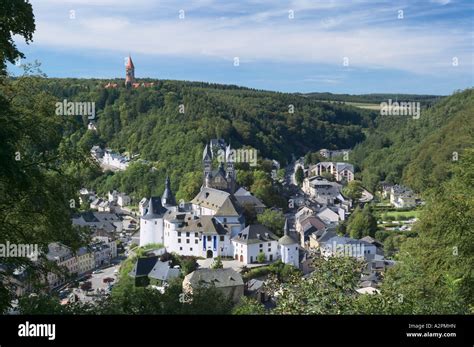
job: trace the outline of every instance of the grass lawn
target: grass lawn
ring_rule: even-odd
[[[414,210],[410,211],[391,211],[383,213],[383,215],[391,216],[397,219],[402,216],[406,218],[414,217],[418,218],[421,211],[419,210]]]

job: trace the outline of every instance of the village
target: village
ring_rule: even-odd
[[[236,304],[242,296],[256,297],[263,303],[271,306],[272,298],[264,294],[266,279],[271,270],[281,266],[290,267],[302,276],[307,276],[314,270],[311,265],[315,257],[324,258],[339,256],[353,257],[364,262],[365,266],[357,291],[360,295],[377,293],[386,269],[394,265],[393,252],[384,252],[384,243],[371,236],[354,238],[337,230],[356,208],[371,204],[379,210],[378,228],[388,232],[409,232],[416,219],[417,207],[421,202],[409,188],[382,182],[379,191],[373,193],[361,188],[360,197],[355,200],[344,195],[344,187],[354,180],[354,166],[346,162],[325,161],[312,165],[304,165],[304,157],[296,160],[286,168],[283,180],[273,175],[275,181],[288,187],[288,208],[284,213],[285,221],[279,237],[263,224],[246,222],[245,211],[251,208],[257,216],[270,208],[244,187],[238,186],[231,147],[222,139],[212,139],[205,147],[202,158],[203,180],[200,192],[190,201],[177,203],[170,186],[170,178],[166,179],[164,193],[160,196],[145,197],[137,202],[124,192],[110,191],[107,196],[101,197],[86,188],[79,191],[81,206],[88,206],[87,210],[75,215],[71,221],[74,226],[90,230],[92,242],[75,252],[60,243],[50,244],[47,258],[65,271],[63,275],[49,273],[46,280],[50,291],[57,293],[64,304],[78,301],[89,302],[107,297],[116,283],[121,280],[120,269],[125,262],[133,261],[133,270],[127,273],[136,286],[149,286],[164,293],[170,280],[182,277],[183,293],[191,293],[196,286],[213,285],[232,297]],[[22,273],[15,278],[19,296],[28,292],[28,288],[22,285]],[[322,149],[319,154],[327,160],[344,153]],[[213,168],[213,160],[221,152],[227,153],[226,160]],[[183,260],[191,260],[193,271],[184,272],[180,265]],[[301,185],[296,184],[297,170],[302,170],[304,175]],[[280,168],[279,162],[272,160],[275,170]],[[97,146],[90,154],[95,157]]]

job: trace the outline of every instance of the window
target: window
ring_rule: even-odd
[[[197,231],[195,234],[195,237],[198,237],[199,236]]]
[[[180,251],[182,251],[182,247],[180,247]]]
[[[224,236],[220,236],[220,241],[224,242],[222,241],[224,241]]]
[[[198,239],[195,239],[195,244],[198,244]]]
[[[186,232],[186,237],[189,237],[190,236],[190,232]]]
[[[227,223],[227,218],[223,218],[223,222],[226,223]]]
[[[211,236],[207,236],[207,241],[211,241],[212,237]]]
[[[269,248],[271,245],[270,241],[268,244]]]
[[[191,246],[190,251],[193,251],[193,248]]]
[[[178,238],[178,243],[181,243],[181,238]]]
[[[178,232],[178,236],[181,236],[181,232]]]
[[[157,221],[155,221],[155,225],[157,225]]]
[[[268,252],[271,252],[271,248],[268,248]]]
[[[262,248],[263,246],[263,244],[260,244],[259,247]]]
[[[189,244],[190,242],[190,240],[188,239],[186,239],[186,243]]]

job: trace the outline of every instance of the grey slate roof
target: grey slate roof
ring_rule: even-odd
[[[150,257],[146,257],[138,258],[137,262],[135,264],[133,270],[128,274],[132,277],[147,276],[153,268],[159,259],[159,257],[157,256],[152,256]]]
[[[173,206],[176,204],[174,197],[171,190],[169,177],[167,175],[165,183],[165,189],[162,196],[162,201],[166,201],[166,205]]]
[[[198,194],[191,202],[196,205],[210,209],[216,211],[216,216],[239,216],[241,213],[241,208],[234,196],[224,191],[216,189],[204,187]]]
[[[149,272],[148,277],[151,278],[159,280],[166,281],[170,280],[170,279],[179,277],[180,273],[180,269],[175,269],[170,267],[170,261],[164,262],[158,260],[155,264],[152,270]]]
[[[148,202],[147,206],[147,210],[146,214],[141,218],[145,219],[149,219],[162,218],[163,216],[167,211],[167,209],[162,206],[161,199],[160,197],[151,197]]]
[[[243,285],[243,280],[241,275],[234,270],[229,268],[223,269],[214,269],[202,268],[194,271],[186,276],[184,280],[188,280],[190,284],[193,288],[200,287],[205,287],[214,285],[216,288],[223,287],[229,287]]]
[[[241,243],[246,244],[250,244],[264,242],[273,241],[277,241],[278,237],[270,231],[264,226],[259,224],[254,224],[248,226],[239,233],[232,238],[232,240]]]
[[[278,241],[280,245],[286,245],[297,244],[298,242],[294,238],[290,236],[290,233],[288,225],[288,219],[285,220],[284,231],[284,236],[279,239]]]

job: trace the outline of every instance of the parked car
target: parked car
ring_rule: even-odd
[[[103,279],[103,283],[109,283],[114,282],[114,278],[108,277],[107,277]]]
[[[99,274],[104,272],[101,270],[96,270],[91,273],[93,274]]]

